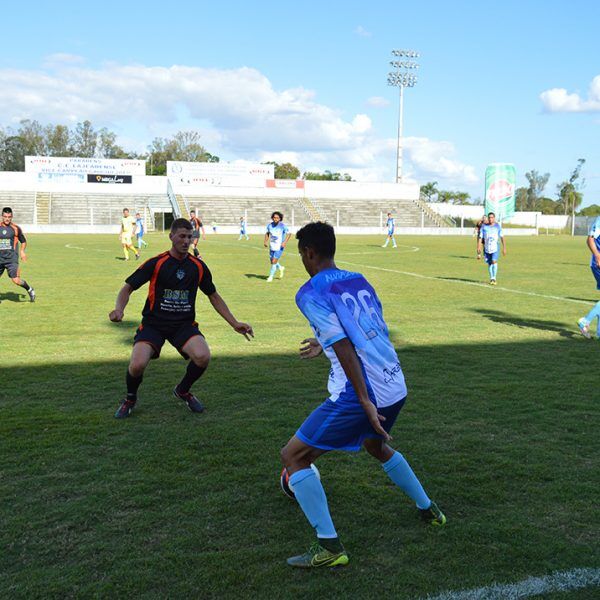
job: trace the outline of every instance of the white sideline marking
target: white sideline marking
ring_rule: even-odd
[[[434,596],[428,595],[425,600],[515,600],[552,592],[560,592],[595,586],[600,586],[600,568],[576,568],[568,571],[556,572],[550,575],[541,577],[530,577],[514,584],[498,584],[469,590],[444,592]]]
[[[112,252],[111,250],[107,250],[94,248],[85,248],[77,246],[70,244],[65,244],[65,247],[71,249],[75,249],[82,250],[90,252],[92,251],[95,252],[99,252],[103,253]]]
[[[399,274],[428,280],[432,280],[445,283],[451,283],[467,285],[511,293],[530,296],[581,304],[589,306],[591,302],[576,299],[558,296],[536,293],[496,286],[494,287],[482,283],[430,276],[421,274],[379,267],[359,264],[341,260],[336,260],[337,263],[350,265],[355,267],[372,269],[382,271],[395,273]]]

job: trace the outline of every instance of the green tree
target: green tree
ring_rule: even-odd
[[[528,192],[528,188],[524,187],[518,187],[515,192],[515,205],[517,211],[526,211],[527,209]]]
[[[585,181],[580,178],[582,168],[586,161],[582,158],[577,160],[577,165],[571,174],[568,180],[562,182],[557,185],[557,190],[558,200],[564,211],[565,215],[570,213],[574,214],[576,210],[583,200],[583,194],[580,190],[583,188]]]
[[[540,197],[536,203],[535,210],[543,213],[544,214],[561,214],[561,206],[558,202],[546,197]]]
[[[584,216],[588,217],[595,216],[600,216],[600,205],[596,204],[593,204],[589,206],[584,208],[577,213],[578,216]]]
[[[289,162],[280,164],[274,161],[267,161],[262,164],[274,165],[274,177],[277,179],[298,179],[300,176],[300,170],[295,166]]]
[[[166,172],[166,161],[172,161],[203,162],[219,162],[220,160],[218,156],[210,154],[200,143],[201,136],[199,132],[193,131],[180,131],[171,138],[155,138],[148,148],[149,153],[147,157],[149,174],[158,175],[164,175]]]
[[[547,184],[550,177],[550,173],[545,173],[544,175],[540,175],[536,170],[532,170],[524,174],[529,184],[527,192],[525,207],[520,210],[534,211],[537,201],[541,196],[545,187]]]
[[[434,181],[435,182],[429,182],[424,185],[420,187],[420,195],[421,199],[428,202],[432,202],[434,197],[439,193],[437,188],[438,182]]]
[[[91,122],[88,119],[80,123],[78,122],[72,135],[71,142],[72,152],[73,156],[89,158],[96,156],[96,151],[98,139],[98,134],[94,129]]]
[[[72,151],[70,141],[70,132],[68,127],[64,125],[47,125],[44,134],[46,142],[46,152],[48,156],[57,157],[67,157],[72,155]]]
[[[347,173],[341,174],[338,172],[332,172],[326,169],[323,173],[315,172],[305,172],[303,175],[303,179],[308,180],[335,181],[353,181],[351,176]]]

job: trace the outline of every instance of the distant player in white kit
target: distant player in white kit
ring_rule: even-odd
[[[287,227],[283,222],[283,213],[276,211],[271,214],[272,222],[267,225],[264,241],[264,247],[269,247],[269,253],[271,266],[267,282],[272,282],[277,269],[279,272],[279,278],[283,278],[285,269],[279,262],[284,251],[285,247],[291,236]]]
[[[490,277],[490,285],[496,285],[496,279],[497,275],[500,241],[502,245],[502,254],[506,256],[506,247],[500,224],[496,222],[494,212],[488,213],[488,223],[482,225],[479,234],[478,255],[481,254],[482,246],[484,251],[484,258],[488,266]]]
[[[388,246],[390,239],[392,242],[393,248],[397,248],[396,240],[394,236],[395,230],[395,220],[392,213],[387,212],[387,219],[386,223],[387,229],[387,237],[385,242],[382,247],[384,248]]]

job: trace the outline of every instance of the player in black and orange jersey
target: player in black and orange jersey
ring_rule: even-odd
[[[198,287],[207,296],[215,311],[229,323],[234,330],[249,339],[254,336],[250,324],[237,321],[215,288],[210,270],[203,261],[188,254],[192,239],[192,228],[189,220],[180,218],[173,222],[169,235],[172,245],[170,250],[150,259],[143,264],[129,277],[117,297],[115,308],[108,316],[113,323],[122,321],[125,308],[132,292],[149,282],[148,296],[142,314],[142,322],[135,335],[133,348],[126,378],[127,394],[115,415],[116,419],[128,417],[137,401],[137,391],[142,381],[144,371],[151,359],[158,357],[166,339],[186,358],[190,360],[185,375],[173,392],[176,397],[184,401],[192,412],[203,412],[204,407],[190,391],[192,384],[200,378],[208,366],[210,358],[210,350],[195,320],[195,302]]]
[[[201,219],[197,217],[195,212],[193,209],[190,213],[190,223],[192,227],[192,236],[193,252],[195,257],[199,257],[199,252],[197,246],[199,241],[200,233],[201,232],[203,241],[206,239],[203,224]]]
[[[17,285],[24,288],[27,292],[31,302],[34,302],[36,295],[34,289],[24,280],[20,278],[19,259],[26,261],[27,257],[25,251],[28,244],[21,228],[12,222],[13,214],[11,207],[6,207],[2,209],[2,219],[0,223],[0,277],[6,269],[11,280]]]

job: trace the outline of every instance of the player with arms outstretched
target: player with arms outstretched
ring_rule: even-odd
[[[279,262],[285,249],[285,247],[291,236],[287,227],[283,222],[283,214],[278,211],[274,211],[271,216],[272,222],[267,225],[264,241],[264,247],[269,247],[269,253],[271,266],[267,282],[272,282],[277,269],[279,272],[279,279],[283,278],[285,269]]]
[[[289,558],[288,565],[304,568],[341,566],[348,563],[348,556],[340,541],[329,512],[326,496],[321,482],[310,466],[321,455],[332,450],[358,451],[362,446],[378,460],[387,476],[414,501],[423,519],[434,525],[445,525],[446,517],[428,496],[404,457],[388,445],[389,433],[406,399],[407,390],[399,360],[391,341],[376,292],[361,274],[338,269],[334,261],[335,249],[335,235],[332,227],[324,223],[310,223],[296,233],[302,262],[311,279],[302,286],[296,296],[296,304],[309,322],[316,337],[304,340],[300,353],[303,358],[312,358],[324,352],[331,363],[328,385],[329,398],[312,412],[282,450],[281,457],[299,505],[316,532],[317,539],[307,553]]]
[[[248,324],[237,321],[215,288],[210,270],[204,262],[188,253],[192,238],[192,228],[189,220],[180,218],[173,222],[169,235],[172,245],[170,250],[148,260],[127,278],[117,297],[115,308],[108,316],[113,323],[122,321],[125,308],[133,291],[149,282],[148,296],[143,311],[143,318],[134,338],[134,345],[126,377],[127,393],[115,415],[116,419],[128,417],[136,404],[138,391],[145,370],[150,360],[158,358],[165,340],[169,341],[189,363],[183,378],[173,391],[175,397],[184,401],[192,412],[201,413],[205,409],[198,399],[190,391],[191,386],[201,377],[208,366],[210,358],[210,350],[195,320],[195,304],[198,287],[207,296],[213,308],[234,330],[248,338],[253,336],[252,327]]]
[[[136,260],[138,260],[140,256],[139,252],[135,248],[133,244],[133,237],[136,232],[136,217],[130,216],[128,208],[123,208],[123,216],[121,220],[120,239],[123,249],[125,261],[129,261],[129,250],[133,250]]]
[[[19,257],[24,262],[28,259],[25,250],[27,246],[27,242],[22,230],[19,226],[12,222],[13,214],[11,207],[4,207],[2,210],[2,219],[0,223],[0,276],[6,271],[14,284],[25,289],[31,302],[35,301],[36,295],[35,290],[24,280],[20,278]]]
[[[478,245],[478,255],[480,255],[483,248],[485,262],[487,263],[490,276],[490,285],[496,285],[496,280],[498,267],[499,249],[500,241],[502,246],[502,254],[506,256],[506,246],[502,231],[500,224],[496,222],[494,212],[488,213],[488,223],[481,226]]]

